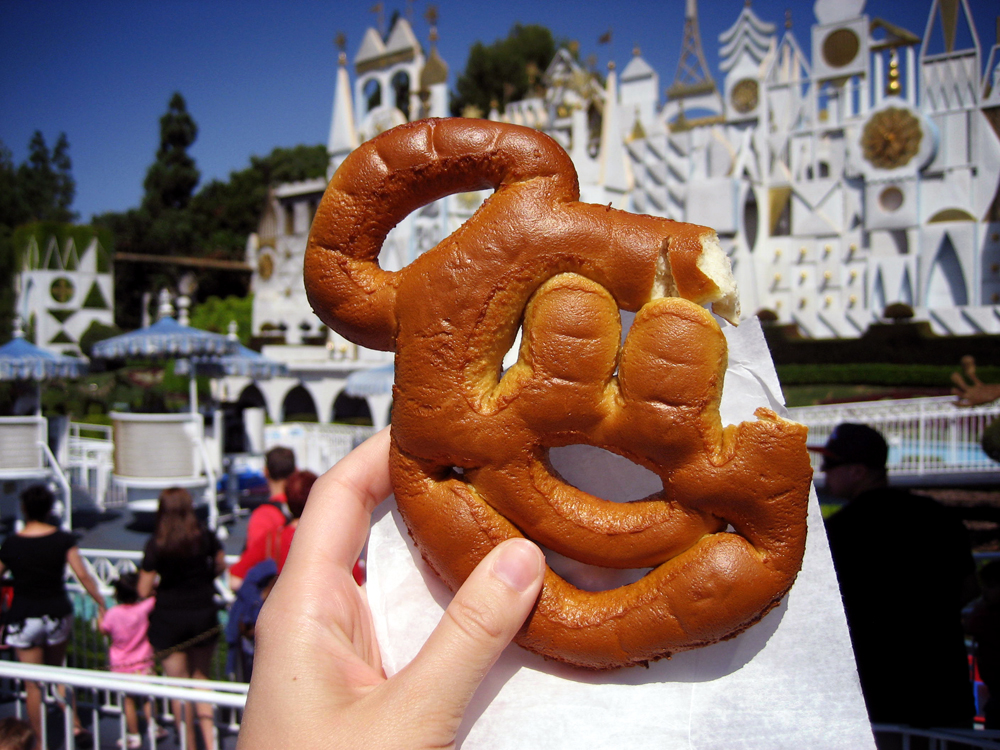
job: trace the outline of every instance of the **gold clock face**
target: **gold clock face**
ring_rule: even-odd
[[[270,254],[262,254],[258,261],[258,273],[263,280],[267,280],[272,276],[274,269],[274,261]]]
[[[749,112],[756,108],[758,103],[758,85],[757,81],[750,79],[743,79],[736,83],[731,92],[731,99],[734,109],[738,112],[742,114]]]
[[[854,60],[860,50],[860,41],[857,35],[853,30],[846,28],[841,28],[830,33],[824,40],[822,46],[822,55],[827,64],[835,68],[844,67]]]
[[[894,169],[907,165],[919,151],[923,133],[920,122],[912,113],[905,109],[892,107],[875,113],[864,127],[861,138],[862,153],[865,159],[874,166],[883,169]]]

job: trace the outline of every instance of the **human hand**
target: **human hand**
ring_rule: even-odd
[[[453,747],[465,709],[483,678],[523,623],[540,592],[545,560],[537,546],[523,539],[508,540],[490,552],[455,595],[442,620],[414,660],[390,679],[384,675],[365,591],[355,583],[351,570],[366,540],[372,509],[391,492],[388,470],[389,435],[387,428],[371,438],[319,479],[312,490],[284,568],[258,619],[255,665],[238,744],[239,750],[269,750],[274,747],[415,749]]]
[[[973,406],[990,402],[1000,398],[1000,384],[985,384],[977,377],[975,359],[970,354],[961,358],[962,369],[969,382],[964,379],[961,373],[952,373],[951,378],[956,387],[952,389],[952,393],[958,397],[957,406]]]

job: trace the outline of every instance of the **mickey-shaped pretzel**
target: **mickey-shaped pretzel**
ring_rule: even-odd
[[[803,427],[759,408],[756,421],[722,428],[718,409],[727,356],[724,335],[704,304],[733,319],[738,315],[728,267],[712,231],[701,227],[580,203],[576,172],[566,153],[550,138],[527,128],[475,120],[419,121],[387,131],[354,151],[333,177],[317,213],[305,260],[305,285],[314,309],[329,326],[362,346],[396,351],[390,474],[400,511],[424,559],[454,591],[495,544],[521,534],[575,560],[608,568],[654,568],[637,582],[608,591],[584,592],[547,569],[542,594],[516,642],[547,657],[598,670],[637,664],[731,637],[750,626],[780,601],[795,579],[804,553],[806,502],[811,475]],[[663,491],[639,501],[621,504],[594,497],[564,482],[548,461],[549,448],[584,443],[616,452],[662,477]],[[461,228],[398,273],[381,270],[376,261],[387,232],[411,211],[445,195],[491,187],[496,191]],[[519,362],[502,375],[500,363],[522,327]],[[618,308],[638,312],[623,346]]]

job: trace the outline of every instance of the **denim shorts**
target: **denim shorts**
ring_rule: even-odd
[[[7,624],[5,642],[10,646],[17,648],[30,648],[48,645],[52,646],[65,642],[68,638],[73,624],[73,617],[71,613],[63,617],[44,616],[40,617],[30,617]]]

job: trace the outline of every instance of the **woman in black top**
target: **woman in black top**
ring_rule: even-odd
[[[184,488],[165,489],[160,495],[155,530],[145,549],[138,585],[141,598],[156,593],[156,603],[150,615],[149,640],[156,651],[173,648],[193,640],[197,642],[174,651],[162,659],[163,671],[170,677],[207,679],[218,631],[210,632],[219,625],[214,598],[214,580],[225,568],[224,552],[216,536],[202,525],[195,514],[190,493]],[[196,708],[206,749],[214,748],[214,718],[211,704],[199,703]],[[183,706],[187,732],[187,747],[196,747],[191,703]],[[174,701],[174,716],[179,721],[182,708],[181,701]]]
[[[8,537],[0,548],[0,574],[9,569],[13,577],[14,599],[7,618],[5,643],[14,647],[19,662],[61,666],[64,660],[68,637],[73,623],[73,609],[63,581],[67,562],[81,584],[96,603],[100,616],[104,615],[105,603],[97,585],[85,567],[77,547],[76,537],[47,522],[54,503],[53,493],[45,485],[34,485],[21,493],[22,513],[26,523],[21,531]],[[37,682],[25,681],[28,717],[37,736],[41,737],[41,688]],[[75,735],[79,746],[86,735],[74,712]]]

